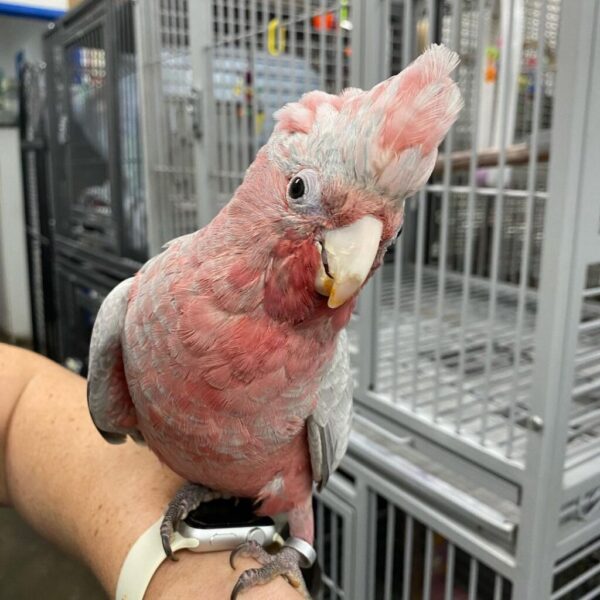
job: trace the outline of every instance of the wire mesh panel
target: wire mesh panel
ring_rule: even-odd
[[[116,222],[118,208],[111,185],[109,159],[109,142],[110,136],[108,67],[106,23],[104,14],[65,47],[67,92],[69,110],[68,131],[65,135],[68,195],[64,200],[68,201],[67,216],[59,225],[60,232],[104,251],[119,252],[119,235]]]
[[[211,170],[218,197],[213,213],[226,203],[242,180],[245,171],[259,149],[267,140],[274,127],[273,113],[287,102],[297,100],[303,93],[316,89],[337,93],[349,85],[351,52],[350,41],[351,20],[350,7],[348,1],[308,0],[296,2],[267,1],[214,0],[213,15],[215,24],[214,39],[210,54],[213,76],[213,94],[209,102],[215,125],[215,155]]]
[[[140,98],[144,122],[144,146],[146,155],[148,208],[156,230],[150,234],[155,238],[152,251],[157,252],[160,245],[177,236],[197,229],[197,206],[194,157],[194,98],[190,49],[189,9],[187,0],[145,0],[139,3],[138,40],[138,56],[143,84]]]
[[[406,201],[404,232],[374,285],[373,306],[378,316],[372,336],[375,353],[367,389],[372,388],[368,402],[380,401],[391,415],[415,415],[460,439],[466,439],[510,464],[524,464],[526,433],[530,423],[529,397],[531,386],[537,306],[536,294],[546,191],[548,141],[544,130],[551,116],[559,3],[553,0],[526,0],[524,11],[515,10],[514,3],[485,0],[457,0],[445,2],[390,3],[392,32],[402,25],[403,45],[390,36],[389,69],[397,71],[433,40],[442,41],[459,52],[462,61],[455,75],[465,99],[465,109],[444,143],[433,176],[424,191]]]
[[[350,8],[347,0],[337,2],[313,0],[303,2],[216,0],[211,5],[212,41],[209,48],[211,90],[200,99],[194,86],[190,40],[190,14],[187,0],[143,0],[139,12],[139,52],[143,83],[141,99],[146,140],[149,211],[156,226],[154,250],[173,237],[193,231],[199,227],[198,203],[208,206],[207,213],[212,217],[230,199],[259,148],[266,142],[274,126],[273,113],[287,102],[298,99],[303,93],[317,88],[336,93],[349,84],[351,52],[350,43]],[[209,141],[208,164],[195,164],[194,139],[207,126],[200,123],[200,101],[206,102],[213,137]],[[197,169],[207,169],[216,197],[207,197],[208,189],[197,190]]]
[[[142,174],[141,145],[133,12],[133,0],[116,0],[109,2],[89,2],[73,15],[52,26],[46,40],[46,55],[49,77],[49,140],[51,149],[53,200],[56,214],[57,236],[61,243],[74,244],[95,254],[102,260],[121,265],[139,263],[147,257],[146,207]]]

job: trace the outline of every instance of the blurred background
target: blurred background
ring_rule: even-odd
[[[440,150],[434,173],[423,191],[407,200],[403,234],[364,293],[350,325],[357,416],[347,458],[327,489],[315,496],[317,548],[324,570],[323,598],[356,599],[574,600],[600,598],[600,206],[595,169],[600,162],[600,0],[282,0],[87,0],[71,8],[62,0],[0,2],[0,333],[5,340],[30,346],[84,376],[93,320],[105,295],[171,239],[204,226],[230,198],[257,151],[272,131],[274,110],[315,87],[335,94],[348,86],[367,88],[402,69],[432,42],[444,42],[462,56],[456,75],[466,106]],[[38,543],[31,534],[4,534],[22,527],[9,510],[0,511],[0,597],[34,598],[24,575],[6,561]],[[91,576],[56,554],[73,589],[59,597],[93,597]],[[56,587],[56,575],[48,576],[47,591]]]

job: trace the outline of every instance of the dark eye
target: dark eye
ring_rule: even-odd
[[[291,182],[289,186],[289,195],[291,199],[299,199],[304,195],[305,191],[305,183],[302,178],[297,176]]]
[[[289,206],[296,212],[308,214],[313,214],[321,212],[321,186],[319,173],[312,169],[303,169],[291,178],[287,190],[287,197]]]

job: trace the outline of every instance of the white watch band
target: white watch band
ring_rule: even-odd
[[[142,600],[149,584],[155,572],[166,558],[161,539],[160,528],[163,519],[162,515],[155,523],[148,528],[129,550],[120,572],[116,593],[116,600]],[[199,540],[192,538],[185,538],[175,531],[171,539],[171,547],[174,552],[182,549],[193,548],[199,545]]]

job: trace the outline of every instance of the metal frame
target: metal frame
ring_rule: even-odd
[[[190,30],[199,32],[197,36],[192,36],[190,42],[193,88],[195,102],[194,106],[196,143],[194,143],[196,171],[196,183],[197,189],[203,191],[197,195],[198,205],[198,227],[202,227],[208,224],[216,214],[214,200],[216,193],[214,186],[214,178],[210,175],[216,171],[213,149],[217,146],[216,139],[215,124],[210,109],[209,100],[213,95],[213,81],[212,74],[213,66],[209,50],[213,43],[213,17],[211,4],[207,2],[191,2],[189,6]]]
[[[574,364],[587,266],[600,260],[600,234],[598,226],[598,204],[592,192],[597,173],[594,166],[600,158],[600,143],[594,133],[600,124],[598,111],[594,109],[600,89],[600,1],[582,3],[563,12],[559,58],[559,73],[552,143],[553,152],[551,165],[550,193],[545,226],[547,239],[554,240],[544,248],[537,336],[537,359],[532,396],[532,407],[542,429],[529,435],[527,461],[522,510],[529,517],[523,522],[517,558],[527,567],[527,573],[522,569],[517,575],[516,588],[524,600],[532,600],[550,594],[553,564],[558,557],[548,552],[540,552],[540,548],[555,548],[557,544],[558,515],[562,502],[563,472],[570,406],[564,400],[570,397],[574,373]],[[588,468],[592,472],[598,471],[591,463]]]
[[[375,442],[379,433],[366,421],[362,421],[361,435],[353,434],[348,454],[343,461],[341,471],[333,476],[327,488],[317,495],[317,524],[323,521],[322,503],[331,512],[341,516],[343,524],[342,536],[344,572],[344,583],[331,593],[332,587],[328,586],[327,598],[363,599],[400,597],[408,600],[415,591],[410,582],[411,574],[422,588],[422,595],[416,597],[431,598],[432,592],[439,594],[439,580],[436,589],[432,588],[434,574],[432,546],[433,536],[446,547],[446,558],[455,557],[457,552],[470,557],[469,598],[500,598],[500,591],[504,586],[508,590],[516,568],[515,558],[504,548],[486,537],[484,530],[478,532],[463,524],[442,508],[433,506],[423,500],[418,488],[407,490],[401,470],[382,472],[373,464],[387,459],[386,451]],[[331,531],[325,531],[317,525],[317,551],[322,560],[327,583],[331,572],[331,556],[340,552],[339,540],[331,540]],[[494,580],[490,594],[482,597],[477,593],[479,573],[485,568],[491,570]],[[455,598],[454,564],[449,569],[446,563],[443,598]],[[417,527],[425,530],[426,549],[424,557],[414,546]],[[398,517],[410,525],[410,535],[396,536]],[[378,565],[378,544],[385,544],[384,565]],[[368,438],[372,443],[367,450],[375,463],[365,462],[364,443]],[[379,514],[377,503],[384,503],[387,516]],[[402,562],[399,566],[394,557],[396,551],[402,552]],[[325,542],[333,546],[327,554],[324,546]],[[419,576],[418,562],[425,567]]]
[[[146,192],[146,207],[148,238],[148,249],[151,256],[160,252],[161,245],[160,236],[159,208],[157,205],[157,195],[151,191],[153,187],[151,163],[154,159],[154,155],[158,145],[151,104],[146,101],[140,101],[139,105],[141,128],[140,127],[141,142],[144,149],[143,173],[144,185]],[[149,98],[152,92],[148,78],[147,71],[150,67],[145,64],[144,57],[152,56],[152,48],[148,46],[148,37],[140,33],[150,28],[149,20],[151,15],[150,11],[142,11],[140,2],[134,2],[136,58],[138,81],[139,98]]]
[[[53,218],[49,186],[47,119],[45,103],[46,77],[46,63],[26,63],[21,70],[20,81],[21,150],[26,219],[26,229],[32,315],[34,350],[53,358],[58,357],[58,345],[56,327],[56,316],[57,310],[52,262],[54,237]]]
[[[343,477],[336,475],[331,480],[328,486],[315,496],[316,510],[316,549],[322,563],[325,558],[325,546],[329,545],[329,564],[323,564],[324,576],[324,585],[337,596],[348,599],[352,597],[352,592],[356,575],[356,567],[355,560],[357,543],[356,530],[357,515],[354,502],[355,498],[355,490]],[[330,519],[329,540],[325,537],[325,519],[327,515]],[[336,517],[341,520],[341,528],[338,532],[338,524],[334,526],[331,520]],[[338,536],[342,538],[341,548],[338,542]],[[337,567],[340,560],[341,574]]]

